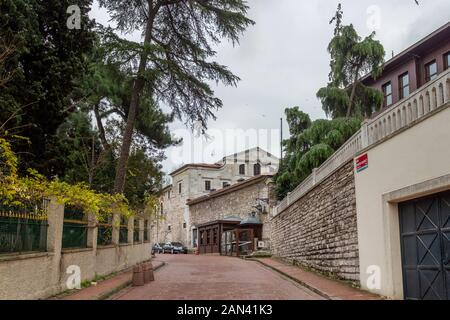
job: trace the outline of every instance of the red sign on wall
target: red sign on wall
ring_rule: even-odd
[[[368,159],[368,154],[365,154],[360,156],[355,160],[356,170],[358,173],[362,171],[363,171],[368,168],[369,164]]]

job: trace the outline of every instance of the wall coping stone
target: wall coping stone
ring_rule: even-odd
[[[110,245],[98,246],[97,245],[97,250],[109,249],[114,248],[117,246],[113,244]]]
[[[0,255],[0,262],[9,261],[16,261],[36,258],[45,257],[49,257],[54,256],[54,252],[30,252],[26,253],[18,253],[4,254]]]
[[[93,248],[76,248],[72,249],[64,249],[60,252],[63,254],[67,254],[83,252],[94,251]]]

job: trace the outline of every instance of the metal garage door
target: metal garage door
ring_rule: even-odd
[[[446,192],[423,198],[399,204],[402,253],[404,292],[405,299],[450,300],[450,267],[449,263],[450,257],[450,192]]]

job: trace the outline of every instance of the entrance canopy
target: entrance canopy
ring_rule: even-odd
[[[200,254],[210,254],[233,255],[237,256],[251,253],[254,249],[255,237],[260,239],[262,231],[262,224],[259,219],[254,216],[244,219],[237,216],[228,216],[223,219],[209,222],[197,226],[198,230],[198,249]]]

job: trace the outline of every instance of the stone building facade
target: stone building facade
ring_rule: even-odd
[[[220,161],[214,164],[190,164],[184,165],[170,174],[172,180],[172,184],[166,187],[161,191],[159,212],[151,224],[151,240],[153,243],[170,241],[175,242],[180,242],[191,248],[193,247],[193,237],[195,229],[192,223],[188,205],[186,203],[191,200],[207,195],[211,193],[228,187],[256,176],[264,174],[273,174],[277,172],[280,159],[258,147],[225,157]]]
[[[291,205],[272,220],[272,251],[274,255],[290,262],[297,263],[324,273],[331,274],[340,278],[357,282],[359,281],[359,264],[358,243],[356,211],[355,182],[353,170],[353,161],[349,161],[310,191]]]
[[[230,216],[237,217],[243,220],[250,217],[252,214],[256,214],[256,218],[263,224],[262,231],[262,239],[258,239],[263,241],[266,249],[270,249],[270,237],[271,233],[270,224],[270,217],[271,209],[276,203],[276,196],[274,183],[272,180],[273,174],[267,174],[251,178],[245,181],[193,200],[188,203],[190,214],[191,224],[195,233],[197,226],[213,221],[223,220]]]

